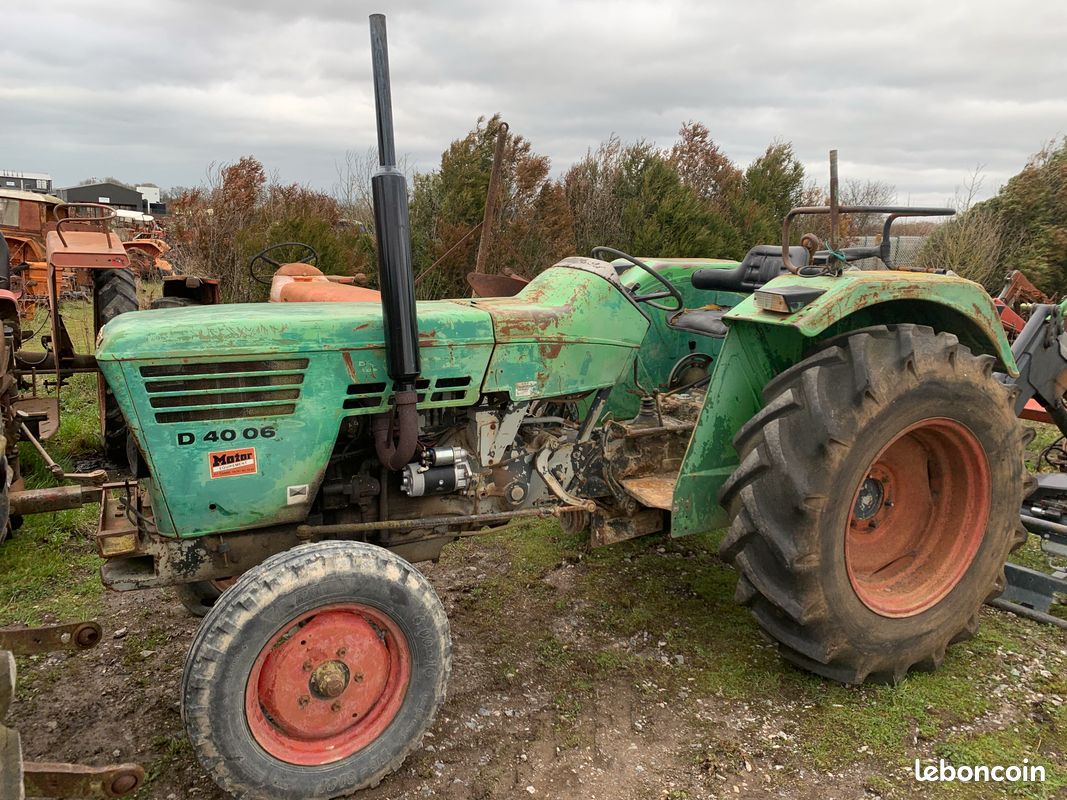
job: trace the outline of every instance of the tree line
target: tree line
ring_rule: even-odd
[[[474,270],[498,132],[503,136],[499,192],[486,261],[488,271],[531,277],[567,255],[588,254],[595,245],[609,245],[638,256],[741,258],[752,245],[779,243],[783,216],[794,206],[825,204],[827,191],[806,173],[790,142],[771,141],[760,156],[744,167],[731,160],[700,121],[684,122],[669,148],[645,141],[625,142],[613,135],[556,177],[548,156],[536,152],[528,139],[502,126],[500,115],[478,119],[471,131],[451,142],[434,168],[417,172],[400,163],[409,176],[411,230],[417,293],[423,299],[468,295],[466,275]],[[247,259],[256,251],[276,241],[305,241],[317,248],[323,271],[341,274],[366,273],[372,286],[376,285],[370,179],[378,163],[374,151],[347,154],[332,193],[281,182],[252,157],[210,169],[206,185],[176,194],[170,232],[179,266],[191,272],[223,277],[228,300],[264,299],[264,290],[247,279]],[[916,223],[909,232],[931,234],[915,259],[917,266],[951,268],[994,289],[1013,265],[1024,269],[1047,291],[1064,292],[1067,280],[1067,144],[1044,147],[992,200],[975,204],[970,197],[960,202],[964,212],[947,224]],[[895,200],[895,187],[873,181],[847,180],[841,187],[842,204],[892,204]],[[843,245],[859,234],[877,233],[879,219],[843,218],[834,240]],[[827,218],[808,218],[801,226],[826,239],[830,233]]]

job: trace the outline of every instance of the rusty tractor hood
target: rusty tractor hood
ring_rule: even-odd
[[[108,323],[101,332],[97,356],[99,361],[120,361],[171,358],[193,359],[207,355],[243,356],[248,355],[313,353],[335,351],[384,349],[385,341],[381,308],[375,303],[354,302],[350,303],[270,303],[226,304],[152,310],[123,315]],[[489,344],[494,341],[489,313],[450,301],[419,302],[418,309],[420,339],[424,347]]]

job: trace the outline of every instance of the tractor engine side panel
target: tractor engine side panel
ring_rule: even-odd
[[[616,384],[631,361],[634,350],[642,344],[650,322],[627,297],[621,287],[592,272],[557,265],[539,274],[514,297],[475,299],[467,302],[491,315],[497,344],[482,387],[484,393],[505,392],[515,401],[580,394]]]
[[[183,319],[205,325],[215,314],[240,314],[233,305],[132,313],[124,316],[160,321],[154,348],[144,347],[145,322],[117,320],[106,327],[99,365],[119,404],[149,468],[156,522],[161,534],[188,537],[304,521],[318,491],[343,421],[386,411],[392,384],[387,374],[379,311],[369,322],[344,317],[334,304],[307,318],[295,308],[274,306],[279,337],[264,328],[246,338],[240,320],[232,325],[243,334],[219,338],[195,356],[182,349],[167,358],[169,338],[185,340],[190,333],[175,333],[176,324]],[[420,334],[423,371],[418,386],[420,410],[475,404],[493,348],[492,331],[484,314],[454,306],[423,315]],[[139,330],[126,359],[122,338],[132,328]]]

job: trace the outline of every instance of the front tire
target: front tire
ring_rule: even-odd
[[[948,645],[974,635],[980,604],[1003,589],[1006,555],[1026,539],[1016,514],[1029,483],[1023,460],[1028,433],[1013,415],[1010,390],[995,379],[993,356],[975,356],[952,335],[916,325],[870,328],[842,337],[771,381],[764,390],[765,406],[734,437],[742,463],[724,486],[720,498],[733,520],[719,553],[740,571],[737,594],[788,662],[843,683],[899,682],[911,668],[934,669],[941,663]]]
[[[376,784],[399,766],[427,730],[444,698],[451,657],[451,644],[445,610],[429,582],[405,560],[383,549],[359,542],[327,542],[306,544],[273,557],[243,575],[220,597],[199,628],[186,661],[182,682],[182,714],[192,745],[203,767],[223,789],[238,798],[312,800],[339,797]]]

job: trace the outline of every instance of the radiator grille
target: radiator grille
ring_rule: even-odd
[[[295,412],[308,362],[307,358],[156,365],[141,367],[140,372],[153,409],[157,409],[155,419],[160,423],[238,420],[250,418],[290,415]]]
[[[420,379],[416,381],[417,401],[420,404],[427,402],[436,403],[462,400],[469,390],[471,380],[470,376],[439,377],[433,382],[427,379]],[[387,409],[390,398],[391,384],[376,382],[353,384],[348,386],[343,404],[343,409]]]

